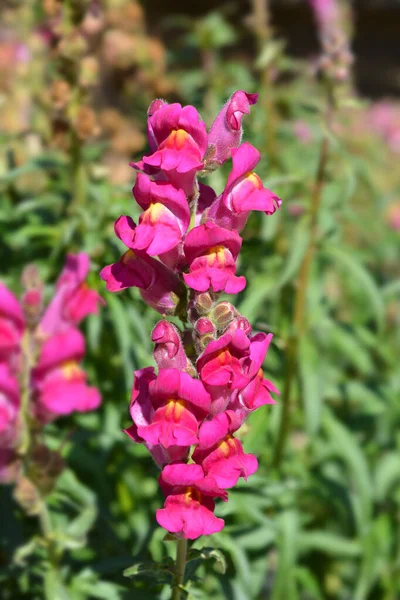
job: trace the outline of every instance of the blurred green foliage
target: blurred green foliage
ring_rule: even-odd
[[[249,418],[244,438],[245,449],[259,456],[259,473],[231,491],[228,504],[219,503],[216,513],[227,521],[223,532],[193,544],[192,567],[198,567],[189,597],[237,600],[395,600],[400,597],[400,491],[399,252],[399,234],[386,221],[387,207],[399,197],[398,160],[373,133],[360,124],[368,106],[347,93],[343,94],[330,137],[330,150],[318,224],[318,238],[307,295],[308,331],[299,342],[299,370],[295,378],[289,439],[279,470],[272,466],[282,406],[265,407]],[[49,501],[57,541],[65,552],[60,567],[65,588],[46,564],[34,517],[24,517],[5,486],[0,491],[4,524],[1,529],[0,582],[3,600],[51,598],[55,599],[168,599],[170,592],[162,587],[162,570],[175,550],[155,521],[155,510],[163,503],[157,484],[158,471],[145,449],[132,443],[121,430],[129,424],[128,408],[133,370],[153,364],[149,334],[157,318],[133,289],[118,295],[107,294],[97,272],[119,256],[121,248],[113,233],[113,221],[121,214],[137,215],[130,191],[134,176],[124,184],[111,184],[102,160],[108,141],[85,143],[81,158],[86,174],[81,204],[73,204],[69,154],[43,145],[39,153],[15,166],[12,151],[19,138],[9,133],[3,135],[3,168],[0,178],[0,243],[2,279],[18,294],[21,270],[27,262],[35,262],[46,281],[53,282],[68,251],[86,250],[92,258],[90,285],[101,292],[107,303],[98,316],[90,316],[86,325],[89,381],[101,389],[104,403],[97,413],[64,418],[47,428],[47,444],[62,449],[68,467]],[[168,71],[174,84],[167,98],[195,104],[209,120],[235,88],[260,93],[260,100],[245,123],[245,138],[262,151],[262,159],[257,171],[265,184],[283,199],[282,209],[272,217],[252,215],[246,228],[239,271],[247,277],[248,286],[235,300],[237,308],[252,322],[254,329],[275,333],[265,371],[282,391],[287,344],[292,330],[294,296],[309,234],[309,207],[323,135],[324,92],[306,65],[285,55],[281,41],[268,41],[252,64],[232,49],[240,37],[221,11],[194,23],[183,20],[166,22],[165,27],[179,32],[168,51]],[[145,563],[151,559],[161,564],[159,580],[148,579],[145,565],[128,570],[135,560]],[[223,189],[228,165],[208,178],[218,193]],[[226,559],[226,570],[218,568],[221,557],[202,547],[218,548]],[[269,72],[269,90],[260,85],[266,68]],[[143,117],[148,97],[137,100]],[[138,119],[126,109],[124,117]],[[124,579],[123,570],[136,577]]]

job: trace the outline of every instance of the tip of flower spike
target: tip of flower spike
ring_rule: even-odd
[[[168,104],[169,103],[165,100],[161,99],[155,99],[150,105],[147,112],[147,116],[150,117],[158,110],[164,105]]]

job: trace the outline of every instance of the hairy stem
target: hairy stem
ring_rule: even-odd
[[[179,539],[177,542],[176,563],[175,568],[175,574],[173,586],[173,591],[172,600],[181,600],[181,587],[184,581],[184,577],[186,561],[187,553],[187,539]]]
[[[311,199],[310,216],[309,242],[301,265],[295,295],[293,319],[293,331],[288,341],[286,360],[284,387],[281,399],[282,409],[279,429],[273,462],[274,467],[279,468],[284,452],[291,425],[291,393],[294,379],[298,369],[298,353],[299,341],[306,331],[307,325],[306,305],[308,286],[312,263],[316,248],[318,232],[318,219],[329,151],[329,139],[325,134],[321,145],[315,182]],[[329,96],[326,123],[328,129],[332,119],[332,100]]]

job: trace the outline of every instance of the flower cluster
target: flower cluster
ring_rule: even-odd
[[[88,288],[85,281],[89,268],[89,258],[85,253],[70,254],[56,284],[54,297],[43,311],[43,285],[34,266],[27,266],[22,277],[24,292],[20,302],[4,284],[0,283],[0,477],[6,478],[17,447],[23,434],[21,420],[28,420],[42,425],[59,417],[76,411],[83,412],[97,408],[101,401],[98,389],[87,386],[85,373],[80,365],[85,353],[85,339],[77,327],[88,314],[96,312],[101,300],[97,292]],[[28,412],[22,418],[21,411]]]
[[[119,261],[104,268],[101,273],[109,291],[118,291],[131,286],[138,287],[144,300],[162,315],[178,315],[185,324],[184,332],[165,319],[157,324],[151,334],[158,371],[148,367],[135,372],[130,411],[133,424],[126,432],[133,440],[146,446],[161,469],[160,485],[166,498],[164,508],[157,511],[157,520],[161,526],[180,537],[192,539],[223,529],[224,521],[214,515],[214,499],[227,500],[227,490],[257,471],[257,457],[246,453],[235,434],[250,413],[263,405],[274,403],[271,393],[277,391],[271,382],[263,376],[262,366],[272,336],[264,333],[253,334],[249,322],[227,301],[217,302],[221,293],[238,293],[246,287],[246,278],[237,275],[237,260],[242,243],[240,234],[252,209],[271,215],[281,205],[281,200],[265,187],[254,169],[261,158],[259,153],[249,142],[241,143],[243,117],[257,100],[257,95],[236,91],[218,115],[208,132],[195,107],[155,100],[149,108],[147,128],[150,151],[141,161],[132,165],[138,172],[132,194],[143,211],[136,225],[129,216],[120,216],[115,224],[115,233],[128,248]],[[218,197],[212,188],[198,181],[199,177],[219,167],[230,158],[233,164],[225,188]]]

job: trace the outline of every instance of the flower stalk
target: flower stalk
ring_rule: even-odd
[[[176,558],[175,571],[175,575],[174,579],[172,600],[181,600],[181,596],[182,586],[184,582],[184,578],[186,562],[187,558],[187,539],[183,538],[177,540]]]
[[[309,241],[301,264],[295,292],[293,319],[293,329],[287,344],[284,385],[282,396],[282,409],[276,445],[273,460],[273,466],[278,469],[281,464],[291,427],[292,397],[292,391],[294,380],[298,372],[298,355],[300,339],[307,333],[307,295],[311,268],[317,246],[318,234],[318,220],[326,174],[326,170],[329,154],[330,143],[327,133],[324,133],[320,148],[317,170],[311,198],[310,210]],[[325,120],[326,129],[329,133],[333,117],[334,101],[332,90],[328,87],[327,109]]]

